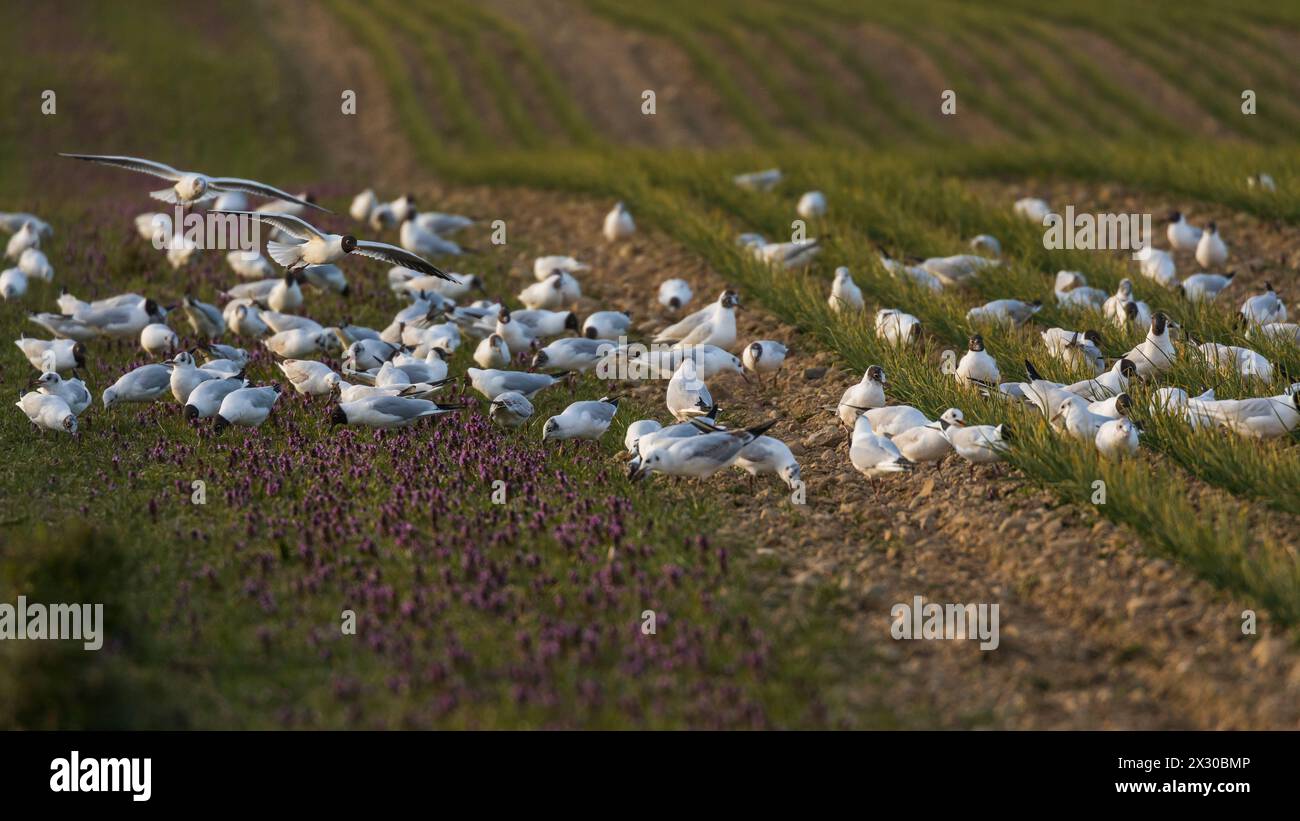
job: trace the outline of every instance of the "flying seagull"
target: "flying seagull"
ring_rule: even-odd
[[[299,217],[278,213],[235,211],[213,211],[209,213],[226,214],[252,218],[280,230],[298,241],[294,242],[267,241],[267,253],[279,264],[292,271],[315,265],[332,264],[353,253],[452,281],[454,278],[416,254],[386,243],[360,240],[351,235],[328,234],[319,230]]]
[[[123,156],[60,153],[60,156],[121,168],[151,175],[172,182],[172,187],[151,192],[150,197],[167,203],[189,205],[200,203],[226,192],[240,192],[289,202],[327,212],[328,210],[289,194],[275,187],[256,181],[231,177],[215,177],[194,171],[180,171],[164,164],[145,159]]]

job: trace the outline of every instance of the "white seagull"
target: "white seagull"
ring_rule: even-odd
[[[328,212],[319,206],[293,196],[275,187],[252,180],[230,177],[215,177],[194,171],[183,172],[161,163],[135,157],[62,153],[60,156],[121,168],[146,174],[172,182],[171,187],[151,192],[151,197],[167,203],[190,205],[202,202],[226,192],[238,192],[280,200]]]

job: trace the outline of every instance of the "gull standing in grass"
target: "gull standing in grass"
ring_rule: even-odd
[[[499,395],[508,391],[515,391],[530,399],[538,392],[561,381],[567,376],[567,372],[552,374],[531,373],[519,371],[467,368],[466,375],[470,378],[472,386],[490,400],[496,399]]]
[[[966,318],[969,323],[986,322],[1009,324],[1015,326],[1021,326],[1042,309],[1041,301],[1028,302],[1012,299],[1000,299],[989,302],[982,306],[972,308],[966,313]]]
[[[864,410],[883,407],[886,403],[885,390],[887,378],[881,365],[872,365],[865,372],[859,383],[850,387],[844,391],[837,406],[837,414],[844,425],[852,430],[856,424],[858,418]]]
[[[245,427],[259,427],[269,416],[273,407],[281,395],[281,387],[276,384],[271,386],[239,388],[227,394],[222,400],[214,422],[214,430],[219,433],[231,424]]]
[[[572,337],[555,340],[535,354],[531,364],[533,369],[548,368],[556,368],[567,371],[585,372],[595,367],[601,359],[616,348],[615,343],[605,339],[591,339],[583,337]]]
[[[1165,287],[1172,287],[1177,284],[1176,266],[1171,253],[1148,246],[1139,250],[1134,257],[1139,263],[1139,269],[1141,274]]]
[[[1100,426],[1095,437],[1095,443],[1100,455],[1109,460],[1117,460],[1137,453],[1139,446],[1139,430],[1134,422],[1125,416],[1107,421]]]
[[[626,336],[631,327],[631,316],[625,312],[608,310],[595,312],[588,316],[582,326],[582,335],[590,339],[615,340],[622,336]]]
[[[795,210],[799,216],[807,220],[817,219],[825,216],[827,209],[827,203],[825,195],[820,191],[809,191],[800,196]]]
[[[547,280],[556,272],[571,273],[589,270],[590,266],[570,256],[556,255],[536,257],[533,268],[534,278],[539,282]]]
[[[202,382],[223,377],[214,371],[198,368],[192,355],[185,350],[175,355],[169,365],[171,370],[169,383],[172,394],[181,405],[185,405],[191,392]]]
[[[898,347],[914,344],[919,341],[921,333],[921,324],[919,318],[909,313],[896,309],[881,309],[875,315],[875,332],[877,337],[892,346]]]
[[[7,243],[5,255],[16,262],[20,259],[23,253],[30,249],[38,249],[40,245],[40,235],[33,223],[27,222],[21,226],[19,230],[10,237]]]
[[[279,368],[298,394],[313,396],[332,394],[339,385],[341,377],[330,367],[324,363],[316,361],[290,358],[277,363]]]
[[[905,430],[891,437],[891,440],[905,458],[914,463],[937,463],[953,451],[953,446],[943,429],[945,424],[959,426],[964,425],[964,417],[960,410],[953,408],[948,408],[939,420]]]
[[[1267,438],[1284,436],[1295,430],[1300,422],[1300,391],[1267,397],[1260,397],[1237,400],[1188,400],[1193,410],[1216,423],[1224,426],[1243,436],[1258,438]]]
[[[998,386],[1002,378],[995,359],[985,350],[983,335],[975,334],[968,337],[968,350],[959,361],[953,375],[959,382],[979,384],[988,387]]]
[[[18,268],[10,268],[0,273],[0,295],[6,300],[12,300],[22,298],[28,291],[28,279],[26,274]]]
[[[581,299],[581,288],[577,279],[565,271],[557,270],[546,279],[526,287],[517,295],[520,302],[528,309],[557,309],[566,305],[571,305]]]
[[[572,403],[560,414],[549,418],[543,426],[542,441],[575,439],[598,440],[609,427],[617,411],[619,398],[607,396],[595,401],[580,401]]]
[[[1135,365],[1137,375],[1144,379],[1166,371],[1173,365],[1176,355],[1175,349],[1169,335],[1169,329],[1172,324],[1167,315],[1158,311],[1152,318],[1150,328],[1144,341],[1123,356]]]
[[[241,375],[236,375],[230,377],[206,380],[198,384],[189,394],[185,402],[183,413],[185,420],[193,420],[201,418],[209,418],[217,415],[226,396],[249,385],[248,380]]]
[[[493,421],[505,427],[517,428],[527,422],[534,412],[534,408],[530,401],[522,394],[516,391],[506,391],[497,395],[490,403],[490,416]]]
[[[1005,425],[966,425],[962,422],[952,422],[941,418],[940,423],[946,436],[959,456],[974,464],[984,464],[1000,461],[1005,455],[1007,444],[1010,439],[1010,429]]]
[[[78,416],[86,410],[94,400],[92,396],[82,380],[78,378],[64,379],[57,372],[50,370],[44,372],[31,383],[36,390],[43,394],[57,396],[65,401],[73,414]]]
[[[503,368],[510,364],[511,358],[510,348],[499,334],[494,333],[480,341],[474,352],[473,359],[479,366],[485,369],[496,369]]]
[[[328,210],[307,201],[300,199],[272,186],[252,180],[230,177],[215,177],[196,171],[183,172],[161,163],[149,160],[125,156],[94,155],[61,153],[60,156],[121,168],[157,177],[173,183],[171,187],[151,192],[150,196],[155,199],[173,204],[191,205],[203,202],[226,192],[238,192],[280,200],[324,211]]]
[[[332,410],[330,420],[332,425],[361,426],[382,429],[387,429],[408,426],[422,418],[453,412],[462,409],[465,405],[441,405],[430,400],[392,396],[372,396],[351,402],[341,403]]]
[[[35,426],[43,430],[61,431],[73,434],[77,433],[77,418],[68,405],[60,396],[33,391],[24,395],[15,403]]]
[[[158,323],[152,323],[144,327],[140,334],[140,348],[152,356],[163,356],[177,349],[180,344],[178,335],[166,324]]]
[[[14,343],[23,353],[33,367],[42,372],[49,370],[60,372],[86,367],[86,347],[83,342],[71,339],[44,340],[22,337]]]
[[[144,403],[151,402],[161,397],[170,388],[171,378],[171,369],[163,364],[147,364],[130,371],[123,375],[111,386],[102,393],[102,402],[106,409],[123,402]]]
[[[1286,322],[1288,315],[1286,305],[1275,291],[1271,282],[1265,282],[1265,293],[1249,297],[1243,304],[1239,314],[1248,325],[1261,326],[1276,323]]]
[[[830,296],[828,302],[832,310],[838,313],[842,311],[862,311],[865,305],[861,289],[854,281],[851,275],[850,269],[844,266],[840,266],[836,268]]]
[[[1194,302],[1210,302],[1215,300],[1219,294],[1231,284],[1236,272],[1231,272],[1227,274],[1200,273],[1192,275],[1183,280],[1179,287],[1180,293],[1188,300]]]

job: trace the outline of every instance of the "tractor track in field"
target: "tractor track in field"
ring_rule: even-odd
[[[831,720],[853,726],[855,715],[884,703],[902,726],[1032,728],[1300,728],[1300,661],[1284,632],[1264,621],[1257,636],[1242,636],[1239,615],[1249,605],[1195,578],[1185,568],[1151,555],[1128,532],[1077,506],[1065,505],[996,467],[971,469],[954,458],[900,480],[880,483],[879,498],[848,463],[846,435],[823,409],[857,378],[805,336],[750,304],[739,313],[740,339],[773,338],[789,343],[793,353],[778,377],[761,387],[721,376],[710,386],[722,407],[736,408],[735,423],[780,417],[773,434],[791,444],[804,468],[808,504],[797,507],[771,476],[751,491],[748,477],[731,470],[700,486],[679,482],[682,495],[708,490],[729,513],[719,538],[751,558],[779,562],[779,581],[764,593],[772,617],[797,625],[810,608],[832,608],[844,630],[841,644],[815,661],[843,671],[833,692],[819,694]],[[666,276],[683,276],[696,288],[696,307],[715,297],[726,283],[701,260],[645,225],[631,243],[609,246],[600,236],[600,221],[609,203],[539,191],[480,187],[443,188],[418,169],[370,59],[325,12],[310,12],[292,26],[310,70],[351,82],[375,112],[334,141],[339,163],[362,181],[401,185],[450,210],[506,220],[514,241],[491,254],[482,269],[492,296],[512,295],[531,281],[531,253],[540,247],[590,262],[580,314],[599,306],[631,311],[638,334],[646,335],[666,322],[653,300],[653,287]],[[936,603],[1000,603],[1001,647],[982,653],[973,641],[895,641],[890,634],[890,607],[918,595]],[[652,405],[660,404],[662,385],[631,386],[630,392]]]

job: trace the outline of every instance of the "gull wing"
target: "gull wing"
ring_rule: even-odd
[[[269,212],[229,211],[211,210],[209,213],[247,217],[251,218],[280,230],[300,240],[307,241],[315,238],[326,239],[325,234],[304,220],[294,215]]]
[[[456,281],[451,276],[419,256],[404,249],[385,243],[370,241],[359,241],[353,253],[442,278],[449,281]]]
[[[60,152],[60,156],[121,168],[147,174],[174,182],[180,180],[183,174],[175,169],[164,164],[148,160],[126,156],[73,154]]]
[[[231,177],[211,177],[209,181],[209,187],[220,191],[239,192],[290,202],[315,209],[327,213],[332,213],[327,209],[314,203],[306,201],[272,186],[256,181]]]

